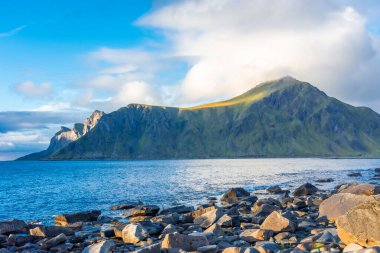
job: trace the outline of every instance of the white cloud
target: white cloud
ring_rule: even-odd
[[[25,25],[21,26],[20,26],[10,31],[2,33],[0,33],[0,38],[3,38],[12,36],[16,34],[22,30],[27,26]]]
[[[149,104],[149,105],[158,103],[157,102],[157,94],[156,96],[155,91],[151,86],[146,83],[142,82],[130,82],[122,85],[121,89],[113,99],[112,102],[117,106],[124,106],[131,103],[138,103]]]
[[[168,34],[168,39],[175,45],[172,54],[181,57],[191,57],[190,68],[180,85],[177,103],[194,103],[230,97],[241,93],[260,82],[288,75],[313,83],[328,93],[341,99],[366,104],[369,94],[374,94],[380,87],[380,77],[377,73],[379,50],[375,45],[375,41],[366,30],[366,19],[353,8],[334,1],[258,0],[251,1],[239,0],[198,0],[196,1],[182,1],[164,7],[141,19],[137,24],[159,28]],[[357,90],[364,91],[358,94]]]
[[[16,92],[20,95],[24,96],[25,98],[32,99],[44,99],[48,98],[51,94],[52,90],[52,86],[50,82],[43,82],[39,84],[35,83],[32,81],[24,81],[24,82],[17,84],[15,87]]]

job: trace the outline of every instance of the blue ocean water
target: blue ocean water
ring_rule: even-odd
[[[175,204],[188,203],[195,204],[204,202],[207,197],[220,195],[229,187],[242,186],[259,194],[269,186],[278,184],[285,188],[292,189],[305,182],[313,182],[317,179],[331,177],[337,179],[334,183],[317,185],[322,189],[330,188],[339,183],[353,181],[371,182],[373,175],[373,168],[380,168],[380,160],[376,159],[233,159],[215,159],[211,160],[173,160],[151,161],[74,161],[44,162],[0,162],[0,220],[12,218],[23,219],[27,221],[38,220],[48,223],[52,222],[52,218],[55,214],[95,209],[101,209],[107,214],[111,205],[116,204],[129,200],[140,200],[146,203],[167,206]],[[352,179],[346,175],[354,171],[360,171],[364,176]]]

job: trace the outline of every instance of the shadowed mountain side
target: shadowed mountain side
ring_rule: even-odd
[[[85,135],[43,159],[63,160],[68,159],[155,159],[260,157],[380,157],[380,115],[368,108],[351,106],[328,96],[310,84],[296,80],[290,77],[280,79],[262,84],[231,100],[187,108],[177,108],[132,104],[103,116],[95,127]]]

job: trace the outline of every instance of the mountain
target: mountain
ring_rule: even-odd
[[[84,135],[60,149],[40,159],[56,160],[77,159],[169,159],[194,158],[276,157],[380,157],[380,115],[368,108],[351,106],[329,96],[308,83],[299,81],[289,76],[281,79],[264,83],[235,98],[224,101],[186,108],[182,108],[132,104],[101,117],[97,124]]]

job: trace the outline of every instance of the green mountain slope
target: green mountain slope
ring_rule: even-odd
[[[44,159],[145,159],[247,157],[380,157],[380,115],[368,108],[351,106],[328,96],[310,84],[287,77],[274,81],[264,83],[241,95],[230,100],[187,108],[162,107],[133,104],[103,116],[96,126],[85,135]]]

